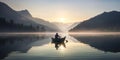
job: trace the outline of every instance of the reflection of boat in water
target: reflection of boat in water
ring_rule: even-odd
[[[58,48],[62,45],[66,48],[65,42],[69,42],[66,40],[65,41],[66,37],[62,37],[64,38],[52,38],[52,42],[50,42],[55,44],[55,47],[58,51]]]

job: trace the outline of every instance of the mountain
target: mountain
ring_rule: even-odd
[[[32,17],[32,16],[26,8],[25,10],[17,11],[18,13],[26,17]]]
[[[6,22],[10,22],[11,20],[14,21],[15,24],[22,24],[27,26],[31,26],[32,25],[34,27],[40,27],[39,31],[43,31],[41,30],[46,31],[59,31],[57,29],[54,29],[48,26],[51,24],[52,26],[52,24],[45,21],[46,22],[46,26],[44,23],[44,25],[40,23],[44,22],[42,19],[42,22],[36,22],[36,20],[38,20],[33,17],[32,16],[29,12],[28,10],[16,11],[14,10],[10,7],[4,3],[0,2],[0,18],[5,18]],[[44,29],[41,28],[45,27],[44,28]],[[39,20],[41,20],[40,18]],[[55,26],[53,27],[55,28]],[[48,25],[47,26],[47,24],[48,24]],[[6,27],[6,29],[7,29],[7,28]]]
[[[80,22],[76,22],[72,24],[68,27],[68,30],[70,30],[77,26]]]
[[[116,11],[111,11],[109,12],[105,12],[94,17],[80,23],[74,28],[69,31],[120,31],[120,12]]]
[[[52,23],[39,18],[33,18],[35,17],[31,18],[32,20],[38,23],[47,27],[49,27],[45,29],[49,30],[52,29],[52,31],[61,31],[59,27],[56,25]]]
[[[29,12],[29,11],[25,9],[26,10],[18,11],[17,12],[22,15],[35,22],[39,24],[43,25],[47,27],[46,30],[49,31],[60,31],[60,30],[56,25],[44,20],[44,19],[37,18],[33,17],[32,16]]]
[[[44,19],[37,18],[33,17],[32,16],[26,8],[25,10],[19,11],[17,11],[18,13],[28,18],[29,19],[34,21],[39,24],[43,25],[47,27],[46,30],[47,30],[50,31],[48,30],[55,31],[60,31],[60,30],[56,25],[44,20]]]
[[[8,18],[6,19],[9,20],[11,19],[14,20],[15,23],[23,23],[27,25],[28,23],[28,25],[34,22],[29,20],[28,19],[20,14],[19,14],[14,10],[9,7],[9,6],[4,3],[0,2],[0,17]]]

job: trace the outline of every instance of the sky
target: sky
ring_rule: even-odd
[[[0,0],[0,1],[5,3],[7,4],[15,10],[18,11],[27,9],[32,15],[34,17],[40,18],[51,22],[58,22],[67,23],[80,22],[88,19],[102,13],[106,11],[106,12],[113,11],[113,10],[120,11],[120,0]]]

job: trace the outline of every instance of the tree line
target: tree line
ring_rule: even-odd
[[[38,26],[40,25],[34,26],[32,24],[28,25],[25,25],[21,23],[15,23],[15,22],[13,19],[9,20],[5,19],[7,18],[1,17],[0,18],[0,31],[2,32],[7,31],[5,32],[9,31],[7,32],[13,32],[11,31],[16,32],[22,32],[20,31],[24,32],[37,31],[45,31],[45,27],[43,26]]]

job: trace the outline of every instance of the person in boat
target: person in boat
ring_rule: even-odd
[[[61,38],[60,37],[58,34],[58,33],[55,34],[55,39]]]
[[[55,37],[56,42],[60,42],[61,37],[57,34],[59,33],[57,33],[56,32]]]
[[[64,42],[64,39],[62,40],[61,36],[57,35],[59,34],[57,32],[55,35],[55,42]],[[66,40],[66,44],[68,41],[69,40]],[[63,37],[66,38],[66,37],[67,36]]]
[[[56,33],[55,36],[55,38],[52,38],[52,43],[56,44],[55,45],[56,50],[58,50],[58,49],[62,44],[66,49],[65,40],[67,44],[68,41],[64,39],[66,39],[66,36],[62,38],[61,39],[61,35],[60,37],[58,33]]]

